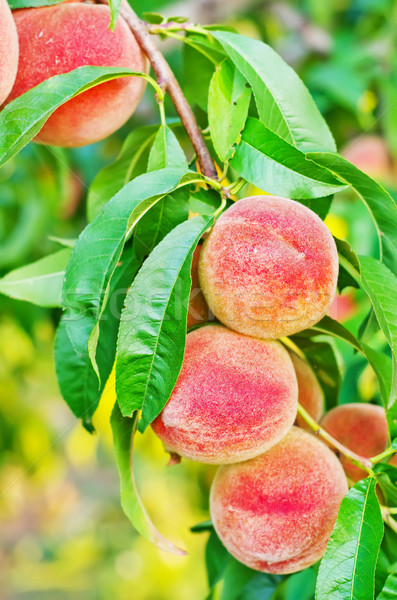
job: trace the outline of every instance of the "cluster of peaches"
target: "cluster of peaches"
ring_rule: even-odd
[[[65,0],[60,4],[46,7],[22,9],[11,12],[6,0],[0,0],[0,106],[8,103],[52,76],[69,72],[79,67],[90,65],[128,68],[136,72],[147,72],[148,63],[136,40],[125,21],[120,17],[113,32],[109,29],[110,13],[108,6],[86,3],[80,0]],[[35,140],[47,144],[64,147],[78,147],[98,141],[108,136],[122,126],[132,114],[140,101],[145,87],[145,81],[137,77],[122,77],[99,85],[77,96],[60,107],[51,115]]]
[[[347,475],[352,483],[367,475],[344,458],[340,461],[328,446],[313,435],[301,416],[297,417],[298,401],[315,420],[320,421],[324,410],[323,393],[315,374],[303,357],[284,347],[285,337],[313,326],[326,314],[335,295],[338,273],[338,256],[334,241],[327,227],[314,212],[292,200],[271,196],[256,196],[238,201],[220,216],[205,242],[194,254],[192,274],[193,287],[188,326],[206,319],[209,309],[220,323],[203,324],[188,333],[182,370],[169,402],[151,426],[170,453],[201,462],[221,465],[215,477],[210,494],[210,511],[214,527],[226,548],[240,561],[257,570],[278,574],[292,573],[312,565],[323,556],[342,500],[348,489]],[[369,458],[384,451],[388,441],[386,418],[382,407],[365,404],[350,404],[334,408],[322,419],[321,426],[352,451]],[[198,279],[201,291],[197,293]]]
[[[211,490],[210,507],[214,527],[226,548],[240,561],[259,571],[284,574],[310,566],[323,556],[342,500],[348,489],[347,477],[354,483],[366,474],[342,457],[340,462],[331,449],[308,432],[306,423],[297,415],[298,401],[317,422],[321,419],[324,407],[322,390],[313,371],[303,357],[287,349],[282,339],[315,325],[328,311],[337,289],[338,259],[335,243],[325,224],[311,210],[292,200],[270,196],[241,199],[221,215],[202,247],[198,248],[193,259],[193,288],[188,326],[207,320],[208,308],[220,323],[201,326],[188,333],[183,367],[169,402],[152,425],[170,453],[201,462],[221,465]],[[6,104],[50,77],[87,65],[126,67],[134,71],[147,72],[147,61],[123,18],[119,18],[114,32],[109,30],[109,7],[67,0],[55,6],[10,11],[6,0],[0,0],[0,105]],[[135,77],[118,78],[82,93],[56,110],[40,132],[36,141],[59,146],[80,146],[100,140],[119,128],[132,115],[144,91],[144,81]],[[330,411],[321,422],[323,428],[357,454],[368,458],[384,452],[389,437],[383,408],[372,405],[343,405]]]

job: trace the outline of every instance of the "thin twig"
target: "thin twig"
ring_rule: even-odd
[[[315,433],[321,437],[340,452],[343,455],[349,459],[352,463],[371,474],[373,474],[371,461],[367,458],[360,456],[349,449],[342,444],[319,425],[304,408],[300,403],[298,406],[298,412]]]
[[[217,175],[216,169],[193,112],[184,95],[180,86],[167,62],[155,44],[145,25],[138,17],[126,0],[122,0],[120,10],[120,14],[127,23],[141,48],[147,56],[156,75],[158,83],[162,88],[167,90],[197,155],[201,171],[205,176],[216,179]],[[103,4],[108,4],[108,0],[98,0]]]

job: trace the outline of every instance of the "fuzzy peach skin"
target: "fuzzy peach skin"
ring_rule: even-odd
[[[108,6],[80,3],[68,3],[54,6],[19,10],[14,15],[18,32],[20,49],[18,72],[15,84],[7,101],[11,101],[49,77],[67,72],[84,65],[125,67],[141,72],[147,70],[146,60],[123,18],[119,18],[114,33],[109,29],[110,15]],[[82,146],[103,139],[121,127],[133,113],[143,94],[145,82],[137,77],[125,77],[101,84],[79,95],[57,109],[47,121],[36,138],[38,142],[65,147]]]
[[[388,428],[384,409],[380,406],[363,403],[351,403],[338,406],[327,413],[322,420],[321,425],[324,429],[349,449],[357,454],[366,458],[371,458],[383,452],[388,445]],[[349,461],[346,457],[340,456],[340,460],[348,478],[354,483],[366,477],[367,473]],[[397,467],[397,457],[393,457],[389,462]]]
[[[239,332],[259,338],[278,338],[298,332],[315,324],[327,313],[335,294],[338,272],[338,258],[335,243],[328,229],[316,214],[298,202],[274,196],[254,196],[238,201],[220,216],[204,244],[199,263],[199,278],[204,295],[211,310],[222,323]]]
[[[304,360],[299,357],[293,352],[289,352],[296,373],[298,385],[298,401],[307,411],[313,419],[319,422],[324,412],[324,397],[322,389],[310,365]],[[308,431],[312,431],[301,416],[298,414],[296,422],[298,426]]]
[[[215,529],[225,547],[239,561],[256,570],[276,574],[289,574],[309,567],[323,556],[336,519],[340,504],[348,489],[346,477],[337,458],[325,445],[303,430],[293,427],[280,443],[255,459],[238,464],[220,467],[215,477],[210,493],[210,512]]]
[[[208,325],[188,333],[182,370],[169,401],[152,425],[155,432],[164,443],[166,450],[203,463],[223,464],[236,462],[254,457],[279,442],[291,427],[296,417],[298,392],[295,372],[288,353],[280,343],[273,341],[264,341],[241,335],[219,325]]]
[[[194,325],[208,321],[211,315],[200,286],[198,274],[198,269],[199,259],[202,247],[202,245],[198,245],[193,254],[191,273],[192,286],[190,294],[187,321],[187,329]]]
[[[7,0],[0,0],[0,105],[5,101],[11,90],[17,74],[18,62],[18,37],[14,21]]]

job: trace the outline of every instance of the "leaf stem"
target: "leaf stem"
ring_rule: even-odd
[[[141,21],[126,0],[122,0],[120,10],[120,14],[127,23],[141,48],[147,56],[156,75],[158,84],[162,90],[167,90],[197,155],[202,174],[217,179],[217,173],[209,151],[200,130],[193,112],[185,97],[179,84],[166,60],[153,41],[143,21]],[[103,4],[109,4],[108,0],[98,0]]]
[[[381,461],[382,459],[392,455],[396,453],[396,449],[391,446],[389,446],[386,450],[379,454],[371,458],[371,462],[373,465]]]
[[[298,412],[300,415],[311,428],[318,435],[334,447],[354,464],[367,472],[371,475],[374,476],[372,469],[372,462],[367,458],[361,456],[348,449],[319,425],[304,408],[301,404],[298,404]]]

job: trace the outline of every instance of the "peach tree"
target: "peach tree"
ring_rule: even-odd
[[[194,532],[210,532],[205,555],[211,596],[231,600],[298,597],[337,600],[388,600],[397,594],[397,467],[388,462],[397,449],[397,206],[387,191],[337,153],[334,138],[304,83],[270,46],[225,27],[196,25],[181,17],[168,19],[152,12],[142,22],[125,0],[95,4],[33,0],[0,1],[0,167],[13,158],[30,142],[76,147],[102,139],[120,127],[135,110],[146,84],[153,89],[159,110],[158,124],[133,129],[126,137],[118,159],[98,172],[87,194],[87,224],[77,240],[66,241],[64,249],[9,273],[0,280],[0,293],[46,307],[63,308],[55,340],[56,371],[62,397],[89,432],[94,432],[95,412],[115,364],[117,401],[111,417],[115,457],[121,481],[121,506],[136,530],[164,550],[184,554],[156,530],[139,499],[131,462],[134,434],[153,424],[177,463],[184,451],[161,430],[172,402],[184,402],[188,393],[177,394],[188,376],[200,385],[201,424],[188,441],[201,447],[188,457],[205,462],[234,463],[220,468],[212,493],[211,520],[193,527]],[[341,374],[333,339],[351,347],[366,359],[376,375],[382,406],[341,418],[348,430],[320,422],[322,410],[337,410]],[[334,195],[350,189],[365,205],[377,231],[377,256],[358,255],[346,241],[332,237],[323,222],[331,207]],[[207,459],[206,438],[216,445],[222,436],[219,407],[233,399],[234,428],[243,431],[249,446],[263,423],[255,420],[262,407],[251,402],[252,387],[264,402],[288,401],[288,416],[278,404],[270,422],[272,444],[267,436],[252,454],[229,453],[234,460]],[[287,288],[289,292],[273,308],[270,329],[263,330],[263,298],[245,314],[250,299],[225,305],[217,286],[223,276],[232,296],[238,282],[242,290],[251,276],[248,263],[258,252],[263,262],[273,260],[269,239],[276,239],[278,268],[270,277],[258,269],[254,296],[266,291],[266,301]],[[326,314],[337,286],[339,292],[349,287],[362,290],[371,307],[357,335]],[[183,48],[186,78],[183,90],[153,39],[177,38]],[[304,309],[300,303],[310,272],[297,281],[295,261],[307,255],[318,270]],[[303,526],[297,560],[277,554]],[[243,210],[251,187],[266,191],[255,197],[260,216]],[[330,284],[320,289],[319,281],[331,266],[320,257],[328,246],[334,269]],[[199,344],[210,354],[214,330],[225,353],[218,349],[204,368]],[[325,404],[317,415],[307,399],[305,386]],[[250,219],[261,231],[240,241],[240,232]],[[321,539],[308,537],[307,523],[317,526],[326,520]],[[234,261],[226,252],[239,258],[227,276],[217,268]],[[197,263],[204,296],[197,310]],[[179,120],[166,118],[169,99],[174,104]],[[229,218],[233,220],[228,235],[215,234]],[[338,454],[349,478],[350,491],[341,466],[327,446]],[[292,258],[284,249],[301,238]],[[296,299],[305,318],[293,317]],[[178,418],[189,420],[189,406],[184,406]],[[252,546],[244,554],[241,541],[247,538]],[[273,561],[266,554],[272,542],[275,546]],[[286,416],[275,437],[277,417]],[[194,367],[193,377],[185,368],[188,359]],[[200,260],[196,250],[206,237]],[[298,428],[289,431],[298,413]],[[267,384],[269,355],[273,361]],[[241,382],[252,371],[246,387]],[[250,359],[241,365],[244,351]],[[279,392],[287,380],[290,389]]]

